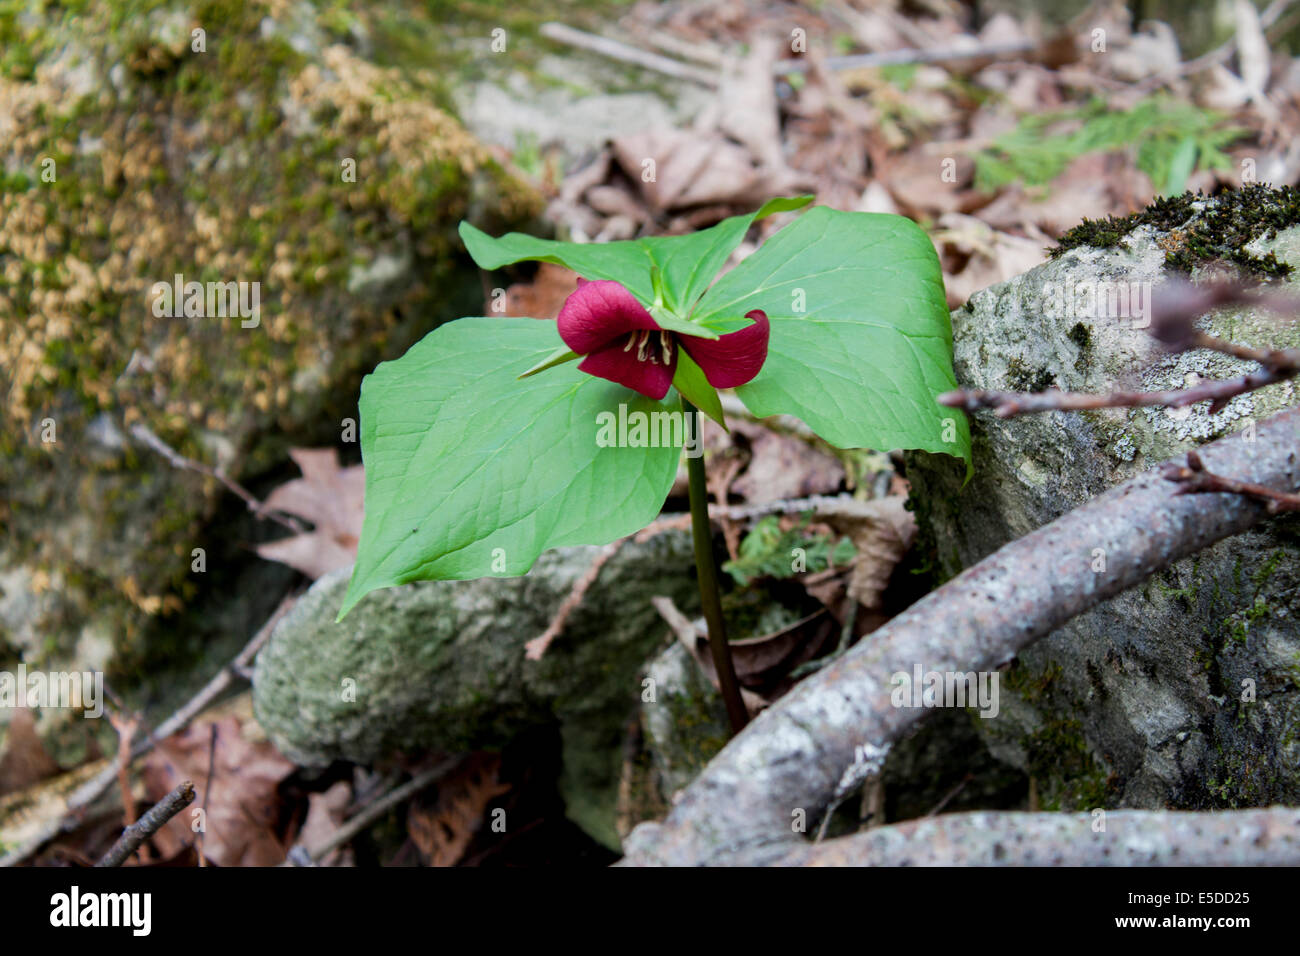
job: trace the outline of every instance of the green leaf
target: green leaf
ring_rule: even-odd
[[[1161,194],[1167,196],[1174,196],[1181,195],[1184,191],[1187,180],[1195,170],[1198,148],[1195,139],[1189,137],[1180,142],[1171,157],[1169,163],[1168,177]]]
[[[677,364],[672,383],[679,393],[693,405],[728,431],[718,392],[708,381],[703,371],[684,349],[677,348]]]
[[[676,473],[680,447],[600,447],[601,413],[618,415],[622,403],[629,414],[679,411],[676,400],[657,402],[566,365],[544,375],[517,380],[518,371],[553,352],[560,343],[554,324],[529,319],[467,318],[438,327],[396,361],[383,363],[363,381],[360,405],[363,457],[366,471],[365,516],[358,557],[339,617],[370,591],[423,579],[456,579],[525,573],[544,549],[567,545],[606,543],[641,529],[659,513]]]
[[[531,260],[558,263],[589,279],[611,279],[622,283],[648,309],[656,305],[656,285],[651,270],[658,268],[663,300],[655,316],[658,322],[664,309],[685,323],[694,304],[706,290],[753,222],[777,212],[800,209],[812,200],[811,196],[771,199],[755,213],[729,218],[710,228],[684,236],[646,238],[608,243],[573,243],[541,239],[515,232],[495,239],[463,221],[459,231],[472,258],[482,269],[491,270],[517,262]],[[714,338],[688,326],[671,330]]]
[[[518,376],[519,380],[562,364],[581,358],[582,356],[562,345],[548,356]]]
[[[938,405],[934,396],[957,387],[953,373],[951,328],[938,258],[926,234],[909,219],[893,215],[841,212],[818,206],[785,227],[710,289],[696,309],[701,321],[763,309],[772,322],[768,358],[758,377],[736,391],[754,415],[794,414],[832,445],[886,450],[915,448],[950,454],[970,462],[970,436],[964,414]]]

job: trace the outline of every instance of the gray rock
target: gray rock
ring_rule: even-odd
[[[725,707],[719,694],[684,645],[675,640],[672,645],[659,654],[647,668],[646,677],[651,682],[642,698],[641,717],[648,749],[652,757],[661,794],[667,800],[688,784],[729,739],[729,728]]]
[[[319,580],[277,627],[254,670],[256,717],[279,749],[299,764],[318,767],[338,758],[367,763],[399,751],[468,749],[501,746],[527,728],[558,724],[564,746],[564,773],[560,784],[571,818],[608,845],[619,846],[614,821],[623,737],[640,695],[643,663],[665,642],[667,631],[648,599],[662,593],[687,608],[696,604],[692,551],[686,534],[675,532],[625,544],[605,566],[564,629],[540,661],[525,661],[524,644],[539,635],[599,550],[587,546],[545,552],[528,576],[420,583],[370,594],[340,624],[334,621],[351,571],[347,568]]]
[[[1032,772],[1044,806],[1249,806],[1300,801],[1300,550],[1294,517],[1279,518],[1203,552],[1075,620],[1024,654],[1004,679],[1002,716],[979,723],[993,753]],[[1204,404],[1185,410],[1149,409],[1040,414],[1002,420],[985,411],[973,416],[975,475],[963,490],[960,472],[935,458],[913,456],[908,469],[925,539],[943,576],[951,575],[1108,488],[1186,449],[1236,430],[1249,440],[1250,424],[1295,401],[1294,387],[1286,382],[1237,399],[1213,416]],[[978,293],[953,315],[956,379],[965,388],[1011,390],[1050,386],[1075,391],[1181,388],[1195,375],[1219,378],[1242,374],[1251,364],[1206,352],[1164,355],[1136,322],[1060,306],[1055,293],[1087,281],[1159,284],[1167,278],[1162,235],[1143,225],[1116,248],[1077,248],[1023,275]],[[1300,345],[1300,326],[1242,309],[1200,321],[1203,328],[1233,341],[1274,347]],[[1249,246],[1299,265],[1296,227]],[[1105,559],[1105,542],[1100,540],[1093,559]]]

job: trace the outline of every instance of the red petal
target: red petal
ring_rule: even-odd
[[[717,388],[735,387],[747,383],[757,376],[767,356],[770,331],[769,320],[762,310],[751,310],[746,317],[756,319],[753,325],[722,336],[715,341],[691,336],[678,336],[678,341],[701,368],[710,384]]]
[[[622,339],[588,355],[578,366],[580,370],[625,386],[656,400],[661,399],[667,394],[675,373],[676,353],[674,348],[669,365],[664,365],[658,335],[652,335],[647,350],[655,350],[656,362],[638,359],[636,346],[624,352],[626,341]]]
[[[558,330],[562,339],[569,348],[580,354],[594,353],[619,338],[624,345],[627,333],[644,330],[659,330],[658,326],[649,313],[622,284],[612,280],[580,281],[578,288],[567,298],[558,315]]]

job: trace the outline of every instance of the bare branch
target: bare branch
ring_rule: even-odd
[[[118,867],[169,820],[194,801],[195,791],[191,781],[184,781],[142,816],[139,821],[127,827],[112,848],[96,863],[95,867]]]
[[[1166,465],[1162,471],[1163,477],[1180,485],[1178,494],[1217,493],[1228,493],[1248,496],[1264,502],[1270,514],[1277,514],[1286,511],[1300,511],[1300,495],[1280,491],[1257,484],[1239,481],[1206,471],[1200,457],[1194,450],[1187,454],[1188,466]]]
[[[317,846],[309,848],[302,844],[295,845],[289,852],[287,861],[282,866],[308,866],[315,865],[333,851],[349,842],[391,810],[448,775],[463,761],[465,755],[458,755],[442,761],[433,767],[418,774],[409,781],[393,789],[367,806],[346,822],[325,841]]]
[[[568,619],[576,608],[580,605],[586,593],[595,582],[603,566],[615,555],[627,538],[617,540],[603,547],[581,577],[577,580],[543,633],[525,644],[525,658],[532,661],[540,660],[552,641],[562,633]]]
[[[132,436],[168,461],[174,468],[193,471],[213,478],[247,503],[249,510],[261,517],[268,517],[300,535],[307,529],[304,525],[291,516],[282,515],[274,511],[266,511],[261,501],[239,483],[229,477],[221,470],[186,457],[175,451],[143,423],[138,422],[130,428]]]

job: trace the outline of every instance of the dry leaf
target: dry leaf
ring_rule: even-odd
[[[905,497],[898,496],[867,501],[861,514],[842,513],[831,516],[828,520],[838,533],[847,534],[857,550],[848,582],[848,595],[870,611],[882,608],[884,593],[895,567],[910,548],[916,533],[916,523],[913,513],[905,509]]]
[[[487,807],[492,800],[510,789],[509,785],[497,781],[500,758],[492,754],[476,754],[439,785],[435,802],[429,807],[412,804],[408,811],[407,822],[408,833],[429,866],[446,867],[455,865],[464,854],[483,822]]]
[[[743,436],[748,442],[751,453],[749,464],[731,486],[733,492],[753,503],[833,493],[840,488],[845,478],[844,467],[839,459],[795,437],[775,432],[760,425],[741,420],[729,423],[733,434]]]
[[[335,449],[291,449],[289,453],[301,470],[303,477],[289,481],[274,490],[263,505],[263,511],[276,510],[295,515],[314,523],[314,530],[288,538],[260,545],[256,549],[259,556],[291,566],[313,579],[354,562],[363,522],[364,490],[364,469],[361,464],[340,469]]]
[[[6,750],[0,757],[0,795],[18,791],[59,774],[60,768],[46,750],[36,730],[35,718],[28,707],[20,707],[13,710],[8,729]]]
[[[308,795],[308,812],[297,841],[308,848],[322,846],[340,829],[352,799],[352,786],[346,781],[339,780],[323,793],[312,793]],[[333,850],[317,863],[321,866],[353,866],[354,862],[351,848],[345,846]]]
[[[204,822],[203,855],[219,866],[272,866],[284,861],[285,850],[272,829],[278,815],[277,786],[296,768],[268,742],[247,740],[236,717],[227,717],[217,721],[198,723],[161,742],[145,761],[143,776],[150,801],[158,801],[183,780],[193,780],[198,800],[167,823],[153,839],[164,856],[170,856],[197,839],[191,825],[201,818]],[[213,769],[211,780],[208,775],[210,762]],[[212,743],[214,726],[217,739]]]
[[[568,296],[576,289],[578,275],[567,268],[550,263],[542,263],[531,282],[511,284],[505,291],[505,312],[501,313],[495,311],[495,303],[491,301],[485,303],[484,315],[503,315],[511,317],[529,317],[541,319],[555,319]]]

